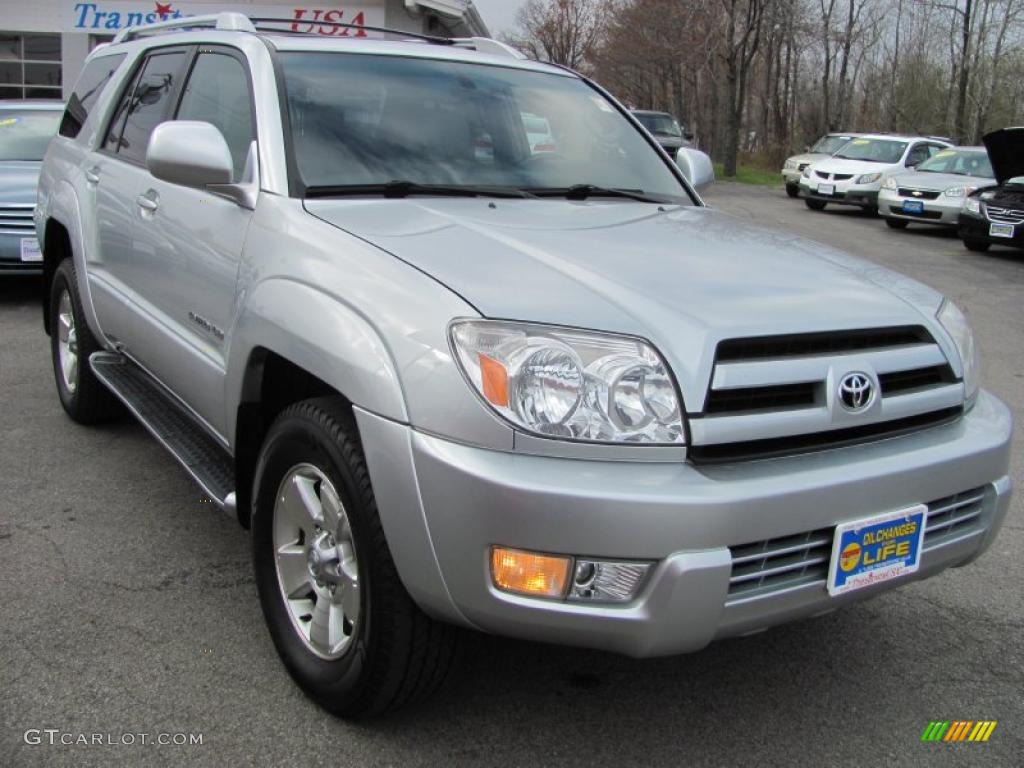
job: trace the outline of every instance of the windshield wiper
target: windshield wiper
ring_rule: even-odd
[[[371,196],[380,195],[386,198],[403,198],[415,195],[470,197],[522,198],[534,196],[525,191],[509,187],[436,184],[425,184],[404,180],[397,180],[384,183],[341,185],[323,185],[306,187],[305,198],[322,198],[352,196]]]
[[[660,203],[665,201],[659,199],[640,190],[632,190],[620,188],[606,188],[591,184],[577,184],[567,187],[537,188],[531,188],[527,191],[539,197],[564,197],[569,200],[584,200],[590,197],[620,197],[648,203]]]

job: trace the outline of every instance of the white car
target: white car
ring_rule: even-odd
[[[884,217],[888,226],[895,229],[905,229],[910,222],[915,222],[956,227],[966,197],[979,188],[996,185],[994,174],[986,149],[982,146],[945,148],[910,172],[891,175],[884,182],[878,198],[879,211]]]
[[[865,134],[852,140],[831,157],[812,164],[804,169],[800,183],[800,191],[809,209],[822,210],[830,203],[858,206],[877,213],[878,197],[883,181],[888,175],[914,167],[951,145],[948,141],[927,137],[901,136],[882,134]]]

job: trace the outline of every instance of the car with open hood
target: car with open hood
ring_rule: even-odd
[[[801,175],[800,193],[809,209],[822,210],[829,204],[853,205],[872,212],[877,211],[879,193],[886,176],[915,167],[952,144],[948,141],[929,137],[902,136],[886,134],[864,134],[853,139],[830,157],[807,166]]]
[[[33,213],[35,207],[37,182],[44,154],[48,144],[57,131],[64,103],[56,100],[0,100],[0,275],[21,274],[39,274],[42,270],[42,256],[36,235]]]
[[[340,715],[366,715],[419,699],[440,684],[457,655],[460,628],[647,657],[697,651],[716,639],[751,634],[788,620],[819,615],[974,560],[991,545],[1008,511],[1011,420],[1007,407],[981,386],[978,353],[967,317],[952,301],[925,285],[819,244],[732,217],[703,204],[707,165],[674,161],[598,83],[486,39],[451,39],[382,32],[380,39],[296,34],[292,23],[224,13],[127,30],[90,57],[67,108],[74,129],[53,139],[42,169],[36,218],[44,253],[45,312],[57,399],[77,424],[97,423],[125,405],[198,482],[205,497],[250,529],[254,579],[270,638],[290,675],[313,700]],[[555,151],[535,151],[525,116],[546,120]]]
[[[966,199],[958,220],[958,232],[966,248],[973,251],[986,251],[993,244],[1024,248],[1024,126],[993,131],[983,138],[995,177],[995,184],[972,192]]]
[[[891,229],[905,229],[911,222],[956,227],[965,201],[974,190],[995,185],[994,175],[985,147],[953,147],[942,150],[910,171],[891,175],[884,181],[878,199],[879,211]]]
[[[785,160],[781,173],[787,194],[791,197],[795,198],[799,196],[799,187],[802,171],[812,163],[827,158],[839,150],[859,134],[848,132],[835,132],[825,134],[812,145],[807,147],[805,152],[790,157]]]

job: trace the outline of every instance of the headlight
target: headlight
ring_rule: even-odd
[[[811,169],[809,165],[803,169],[802,174],[801,174],[803,178],[810,178],[811,174]]]
[[[873,183],[877,181],[881,178],[882,174],[878,172],[874,173],[866,174],[859,176],[856,180],[856,184],[869,184]]]
[[[797,162],[791,159],[787,159],[784,164],[784,169],[789,170],[797,170]]]
[[[977,198],[967,198],[964,204],[963,210],[973,214],[980,215],[981,209],[981,201]]]
[[[974,336],[966,317],[954,303],[946,298],[937,315],[938,320],[951,337],[956,347],[962,363],[966,400],[971,401],[975,397],[980,385],[980,362]]]
[[[959,198],[964,197],[972,193],[977,188],[973,187],[964,187],[953,187],[946,189],[943,193],[944,196],[955,198]]]
[[[454,321],[450,329],[451,341],[461,370],[483,400],[504,418],[526,431],[547,437],[613,443],[656,444],[683,444],[685,440],[680,404],[673,379],[659,354],[646,342],[633,338],[523,323],[481,320]]]
[[[882,186],[883,189],[890,190],[895,190],[899,188],[894,177],[890,177],[885,180]]]

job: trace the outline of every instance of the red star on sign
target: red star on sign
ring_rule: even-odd
[[[155,13],[160,16],[163,17],[171,15],[173,13],[172,4],[174,3],[167,3],[166,5],[156,2],[155,5]]]

